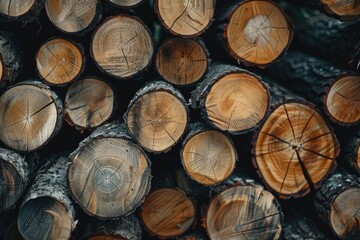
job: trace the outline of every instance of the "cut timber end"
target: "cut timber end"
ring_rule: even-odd
[[[358,0],[319,0],[322,4],[324,6],[325,12],[329,14],[330,15],[334,15],[344,21],[350,21],[355,20],[360,18],[360,5]]]
[[[157,0],[155,2],[155,11],[164,27],[168,30],[173,34],[179,36],[197,36],[204,32],[208,28],[212,21],[214,15],[215,5],[215,0]]]
[[[4,15],[11,17],[19,17],[26,14],[27,13],[35,6],[37,0],[15,0],[17,1],[9,0],[1,0],[0,3],[0,13],[2,13]]]
[[[292,39],[293,32],[292,27],[284,13],[278,5],[269,1],[253,0],[251,1],[245,1],[239,5],[231,15],[229,22],[224,31],[224,36],[231,54],[235,59],[243,62],[248,65],[252,65],[265,66],[277,60],[288,47]]]
[[[209,56],[204,44],[198,40],[193,39],[175,38],[171,38],[167,40],[160,46],[156,56],[156,69],[161,76],[167,81],[173,84],[178,85],[188,85],[196,82],[200,80],[207,70],[210,61]]]
[[[260,237],[263,239],[278,239],[281,231],[281,227],[282,215],[279,203],[276,200],[272,194],[265,190],[264,190],[262,186],[235,186],[226,189],[217,194],[211,201],[206,214],[206,227],[209,237],[214,240],[233,239],[255,239]]]
[[[88,0],[84,1],[78,0],[45,0],[45,7],[47,15],[51,22],[60,30],[66,33],[77,33],[81,32],[90,27],[94,21],[97,21],[98,15],[100,15],[98,8],[99,8],[99,0]]]
[[[36,58],[36,62],[37,68],[41,77],[48,83],[52,85],[60,85],[65,84],[72,81],[79,76],[82,70],[84,63],[83,59],[83,55],[80,49],[73,43],[69,41],[64,39],[57,38],[48,41],[42,45],[37,53]]]
[[[230,176],[235,167],[235,163],[237,159],[237,155],[233,145],[229,137],[218,131],[214,130],[208,130],[199,132],[193,135],[184,143],[180,154],[184,168],[190,177],[201,184],[210,185],[218,184]]]
[[[116,6],[126,8],[131,8],[136,6],[143,2],[145,0],[108,0],[110,3]]]
[[[4,92],[0,98],[0,112],[3,113],[0,118],[0,138],[3,143],[12,148],[19,151],[32,151],[41,147],[45,144],[57,133],[61,126],[63,117],[61,101],[56,94],[48,89],[48,87],[35,81],[33,82],[24,82],[13,86]]]
[[[182,192],[175,189],[163,188],[150,193],[143,206],[143,210],[140,214],[145,227],[152,235],[163,238],[174,238],[183,234],[192,227],[195,219],[196,211],[193,202]]]
[[[147,27],[143,24],[141,20],[136,17],[128,15],[119,15],[117,16],[108,18],[104,23],[100,25],[94,33],[91,44],[91,53],[95,62],[101,70],[110,75],[120,79],[129,78],[141,72],[147,68],[151,61],[154,49],[154,48],[150,32]]]
[[[352,124],[360,122],[360,75],[349,75],[341,78],[334,82],[326,95],[324,103],[325,104],[325,108],[332,118],[333,118],[338,122],[345,124]]]
[[[298,197],[302,196],[319,187],[321,183],[336,165],[335,159],[338,154],[338,146],[337,141],[331,130],[321,115],[312,107],[308,104],[297,102],[288,102],[280,105],[272,112],[259,131],[258,135],[255,142],[254,153],[254,163],[265,183],[269,188],[275,191],[283,198]]]
[[[115,106],[115,98],[114,93],[112,89],[108,84],[103,81],[90,77],[86,77],[76,82],[70,86],[67,92],[65,99],[65,112],[69,119],[70,124],[74,125],[82,129],[91,128],[97,127],[106,121],[110,118],[114,110]]]

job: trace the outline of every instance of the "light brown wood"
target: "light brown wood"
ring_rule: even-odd
[[[195,207],[191,200],[182,192],[175,189],[163,188],[150,193],[143,206],[143,209],[140,214],[146,230],[152,235],[162,238],[174,238],[183,234],[193,225],[195,218]]]
[[[214,15],[215,1],[213,0],[155,0],[155,11],[158,15],[161,22],[165,28],[175,35],[186,36],[197,36],[204,32],[208,28],[212,21]]]
[[[243,1],[231,15],[229,22],[224,32],[227,45],[232,55],[238,60],[250,65],[255,65],[264,66],[271,63],[277,59],[289,45],[292,39],[292,29],[286,17],[280,7],[271,1],[255,0],[250,1]]]
[[[348,17],[359,17],[360,15],[360,5],[358,0],[321,0],[321,1],[324,5],[326,10],[329,12],[335,13],[337,15],[343,17],[341,16]]]
[[[98,12],[98,7],[99,1],[97,0],[45,0],[45,7],[47,15],[50,21],[59,29],[67,33],[77,33],[89,28],[96,19]]]
[[[237,159],[236,151],[229,137],[218,131],[214,130],[206,130],[193,135],[183,144],[180,154],[184,168],[190,177],[199,183],[206,185],[213,185],[221,182],[230,176],[235,167],[235,162]]]
[[[336,139],[323,118],[312,106],[298,102],[289,102],[278,106],[270,115],[261,128],[255,141],[254,152],[254,163],[267,186],[278,194],[283,198],[297,197],[302,196],[318,188],[320,184],[336,165],[335,159],[338,154],[338,147]]]
[[[115,106],[115,98],[114,93],[112,89],[108,84],[101,80],[91,77],[86,77],[76,82],[70,86],[66,94],[65,101],[65,113],[69,119],[69,123],[78,127],[81,129],[89,128],[93,128],[99,126],[110,118],[114,110]]]
[[[111,3],[117,6],[122,7],[128,8],[137,6],[139,4],[145,0],[107,0]]]
[[[39,148],[48,142],[58,131],[62,124],[62,104],[60,99],[44,85],[23,82],[10,88],[0,96],[0,112],[2,113],[0,119],[0,140],[11,148],[21,151],[31,151]]]
[[[83,59],[83,55],[78,46],[70,41],[63,39],[59,38],[55,38],[44,43],[40,48],[37,53],[36,58],[36,62],[37,68],[42,79],[48,83],[54,85],[62,85],[72,81],[78,77],[82,70],[84,63]]]
[[[206,214],[206,229],[210,239],[215,240],[232,239],[230,240],[241,239],[279,239],[281,230],[281,222],[282,214],[279,205],[273,195],[267,191],[261,186],[235,186],[226,189],[215,196],[211,201]]]
[[[94,33],[91,45],[91,54],[96,63],[105,73],[118,78],[129,78],[141,72],[149,66],[153,54],[154,48],[151,36],[149,31],[142,21],[136,17],[124,14],[108,18]]]
[[[35,5],[37,0],[1,0],[0,3],[0,13],[12,17],[18,17],[23,15],[29,12],[34,5]]]
[[[208,67],[209,63],[208,54],[204,44],[194,39],[175,38],[168,39],[160,46],[156,56],[156,69],[159,74],[167,81],[173,84],[178,85],[186,85],[194,83],[200,80],[205,73]]]
[[[350,75],[341,78],[334,83],[331,87],[329,91],[326,95],[325,106],[326,104],[326,109],[333,118],[337,121],[344,124],[360,122],[360,75]]]

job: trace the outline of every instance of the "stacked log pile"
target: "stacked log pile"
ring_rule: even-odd
[[[213,240],[242,239],[360,239],[360,3],[356,0],[309,0],[305,1],[239,0],[216,1],[211,0],[0,0],[0,240],[24,239],[28,240],[51,239],[152,239]]]

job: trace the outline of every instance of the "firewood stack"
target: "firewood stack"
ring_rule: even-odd
[[[10,240],[15,239],[182,239],[186,240],[269,239],[360,239],[360,2],[345,0],[226,0],[0,0],[0,239]]]

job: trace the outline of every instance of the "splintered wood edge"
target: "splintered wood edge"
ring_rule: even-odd
[[[1,0],[0,3],[0,13],[6,16],[8,16],[14,18],[20,17],[26,14],[36,5],[38,0],[19,0],[15,1],[9,0]],[[12,8],[11,5],[12,3],[16,4],[15,7],[21,3],[20,5],[20,9],[18,8]],[[14,13],[10,13],[13,11],[14,11]]]
[[[253,0],[249,1],[242,1],[230,15],[228,18],[228,22],[225,26],[224,33],[224,37],[226,40],[226,46],[231,56],[239,62],[241,62],[247,66],[256,66],[262,68],[264,68],[270,65],[274,62],[279,61],[283,58],[292,41],[294,33],[294,28],[293,23],[281,7],[275,2],[267,0]],[[273,34],[271,30],[266,30],[273,28],[278,32],[280,30],[287,30],[287,38],[277,36],[278,40],[274,41],[282,45],[280,51],[275,48],[276,52],[272,58],[259,61],[257,61],[258,57],[258,47],[255,47],[255,60],[250,60],[240,55],[249,50],[247,49],[253,48],[252,44],[260,44],[262,49],[269,44],[269,35]],[[246,23],[231,23],[233,17],[239,16],[241,21],[245,21],[244,14],[237,14],[243,8],[248,9],[247,5],[260,4],[268,5],[263,8],[256,8],[256,14],[260,10],[268,11],[268,9],[275,8],[271,11],[271,15],[276,9],[276,11],[281,19],[278,21],[287,26],[272,26],[269,16],[265,15],[259,15],[253,16],[246,21]],[[245,48],[240,51],[237,46],[236,52],[232,46],[236,42],[241,48]],[[254,29],[258,29],[265,24],[266,26],[259,32],[254,32]],[[267,50],[264,53],[265,58],[270,55]],[[240,25],[243,29],[240,31],[237,29]],[[287,43],[281,43],[285,38]],[[234,34],[233,38],[228,34]],[[272,45],[268,48],[272,51]],[[244,35],[243,31],[248,32]],[[236,40],[241,39],[242,41]]]
[[[124,8],[133,8],[138,6],[144,2],[144,0],[107,0],[109,3],[117,7]]]
[[[37,68],[41,78],[48,84],[60,86],[65,85],[75,80],[79,77],[83,70],[85,66],[84,55],[84,51],[81,47],[71,40],[66,39],[62,38],[53,38],[46,41],[38,50],[36,54],[36,62]],[[55,75],[60,74],[59,67],[61,67],[63,76],[57,76],[51,77],[55,74]]]
[[[339,18],[343,21],[355,21],[360,18],[360,4],[356,1],[358,0],[319,0],[324,8],[326,13],[330,15],[334,15]]]

